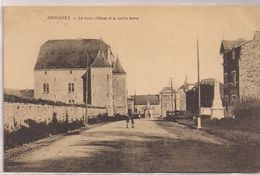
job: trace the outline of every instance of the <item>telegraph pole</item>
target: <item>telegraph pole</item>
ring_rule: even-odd
[[[174,102],[175,107],[174,105],[175,109],[175,116],[177,113],[177,98],[176,100],[177,95],[176,94],[177,92],[175,90],[174,95],[174,100],[175,104]]]
[[[86,88],[86,101],[85,106],[86,104],[86,109],[85,114],[86,112],[85,116],[86,114],[85,119],[85,124],[89,125],[87,124],[89,124],[88,109],[88,70],[90,69],[87,69],[86,74],[86,86],[85,84]]]
[[[172,109],[171,112],[172,110],[171,114],[173,111],[173,90],[172,77],[171,78],[171,106]]]
[[[134,100],[133,101],[134,105],[134,109],[133,114],[135,113],[135,108],[136,100],[135,102],[136,96],[136,90],[134,88]]]
[[[89,123],[88,108],[88,90],[89,86],[88,81],[89,83],[88,73],[90,69],[89,56],[88,58],[89,54],[87,57],[87,67],[85,81],[86,81],[85,84],[86,89],[85,92],[86,92],[85,99],[86,97],[85,101],[86,99],[85,105],[86,107],[85,114],[86,112],[85,117],[85,124],[88,125]],[[88,50],[87,53],[88,55]]]
[[[199,41],[197,38],[197,63],[198,79],[198,116],[197,125],[197,129],[200,129],[201,127],[201,96],[200,81],[200,68],[199,53]]]

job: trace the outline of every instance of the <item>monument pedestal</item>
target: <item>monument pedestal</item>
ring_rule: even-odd
[[[212,106],[211,111],[211,117],[212,119],[215,118],[219,119],[224,118],[224,108],[213,108]]]
[[[220,89],[219,82],[217,81],[215,81],[214,90],[214,95],[213,104],[211,108],[211,119],[215,118],[219,119],[224,118],[224,107],[222,106],[222,102],[220,94]]]

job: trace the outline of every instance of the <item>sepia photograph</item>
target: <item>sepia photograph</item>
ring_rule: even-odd
[[[8,173],[132,173],[260,173],[260,6],[254,5],[187,5],[179,6],[3,6],[3,171]]]

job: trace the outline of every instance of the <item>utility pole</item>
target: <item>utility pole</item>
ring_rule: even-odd
[[[199,54],[199,41],[197,38],[197,62],[198,78],[198,116],[197,125],[197,129],[200,129],[201,127],[201,96],[200,81],[200,69]]]
[[[86,109],[85,114],[86,112],[85,116],[86,114],[85,119],[85,124],[89,125],[87,124],[89,124],[88,121],[89,123],[88,112],[88,70],[90,69],[87,69],[86,74],[86,84],[85,82],[86,86],[85,84],[86,88],[86,101],[85,106],[86,104]]]
[[[173,90],[172,77],[171,78],[171,106],[172,109],[171,112],[172,110],[171,114],[173,111]]]
[[[135,108],[136,100],[135,102],[136,96],[136,90],[134,88],[134,102],[133,100],[134,104],[134,108],[133,115],[135,112]]]
[[[88,51],[86,51],[87,53],[87,67],[85,81],[86,81],[85,84],[86,89],[85,90],[86,93],[85,98],[86,98],[85,101],[86,99],[85,104],[85,108],[86,106],[85,113],[86,113],[85,116],[85,120],[84,122],[87,126],[89,123],[88,108],[88,93],[89,83],[88,85],[89,79],[88,81],[89,77],[88,74],[90,69],[89,56]]]
[[[175,104],[174,102],[175,107],[174,105],[175,109],[175,116],[177,113],[177,98],[176,100],[177,95],[176,94],[177,92],[175,90],[174,95],[174,100]]]

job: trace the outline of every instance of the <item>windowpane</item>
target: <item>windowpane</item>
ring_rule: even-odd
[[[68,83],[68,92],[74,92],[74,83]]]
[[[231,74],[232,78],[232,82],[235,86],[236,82],[236,71],[232,71]]]
[[[43,86],[43,92],[45,93],[49,93],[49,84],[48,83],[44,83]]]
[[[228,76],[226,72],[224,75],[224,82],[226,85],[227,81],[227,76]]]

